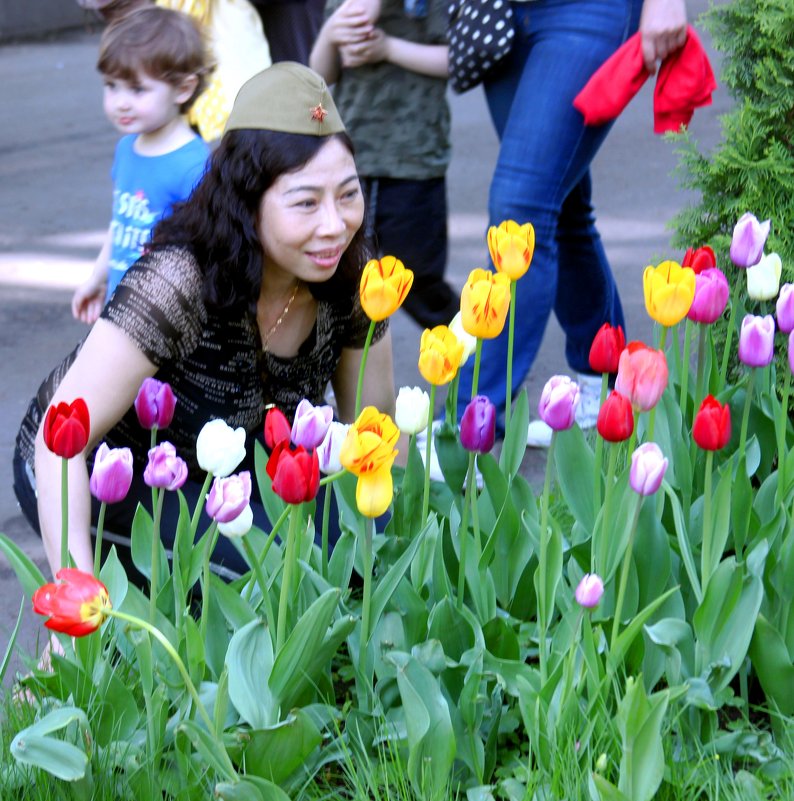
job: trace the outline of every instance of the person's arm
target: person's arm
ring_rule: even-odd
[[[386,61],[407,70],[432,77],[446,79],[448,75],[448,59],[449,47],[445,44],[421,44],[384,34],[382,30],[376,28],[366,41],[343,46],[341,50],[342,64],[346,67],[356,67],[365,64]]]
[[[364,41],[372,34],[374,21],[371,15],[380,5],[373,6],[374,0],[345,0],[334,13],[330,15],[321,28],[309,57],[309,66],[324,78],[327,83],[332,84],[337,80],[341,66],[340,48]]]
[[[74,318],[88,324],[93,324],[98,318],[104,304],[109,272],[109,264],[112,242],[111,228],[109,228],[91,274],[87,280],[76,288],[72,301],[72,313]]]
[[[685,44],[687,35],[687,21],[685,0],[644,0],[639,27],[644,64],[647,70],[652,74],[656,73],[657,63],[678,50]]]
[[[69,549],[77,567],[90,573],[94,567],[90,533],[90,498],[85,454],[91,451],[130,408],[144,378],[155,374],[156,367],[120,328],[101,318],[95,325],[55,393],[53,403],[64,401],[70,403],[78,397],[85,399],[90,415],[90,440],[84,452],[69,461]],[[53,575],[60,567],[61,519],[61,458],[47,450],[40,428],[36,439],[35,462],[40,528],[45,550]]]

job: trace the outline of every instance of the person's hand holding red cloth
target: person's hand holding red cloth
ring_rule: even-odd
[[[686,44],[663,60],[659,69],[654,94],[654,132],[660,134],[669,131],[677,131],[690,122],[696,108],[711,104],[713,92],[717,86],[709,60],[693,27],[687,26]],[[645,66],[642,50],[641,37],[638,32],[629,39],[598,69],[574,100],[574,105],[584,116],[586,125],[601,125],[616,118],[636,94],[651,74]]]

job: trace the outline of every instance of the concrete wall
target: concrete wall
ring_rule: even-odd
[[[75,0],[0,0],[0,41],[6,41],[10,39],[38,37],[64,30],[82,27],[88,22],[93,22],[97,19],[95,15],[80,8]]]

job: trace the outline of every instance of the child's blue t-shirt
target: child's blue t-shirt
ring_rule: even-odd
[[[114,186],[111,228],[111,246],[106,301],[110,297],[127,269],[142,255],[143,249],[150,239],[151,231],[159,219],[170,212],[174,203],[187,199],[203,175],[206,167],[209,150],[205,142],[197,137],[174,151],[158,156],[143,156],[135,152],[134,145],[137,135],[129,135],[121,138],[117,146],[111,174]]]

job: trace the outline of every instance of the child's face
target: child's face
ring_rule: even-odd
[[[165,81],[152,78],[144,73],[139,73],[133,81],[104,75],[104,110],[108,118],[121,134],[153,134],[162,130],[179,116],[180,105],[187,100],[184,87],[175,86]]]

